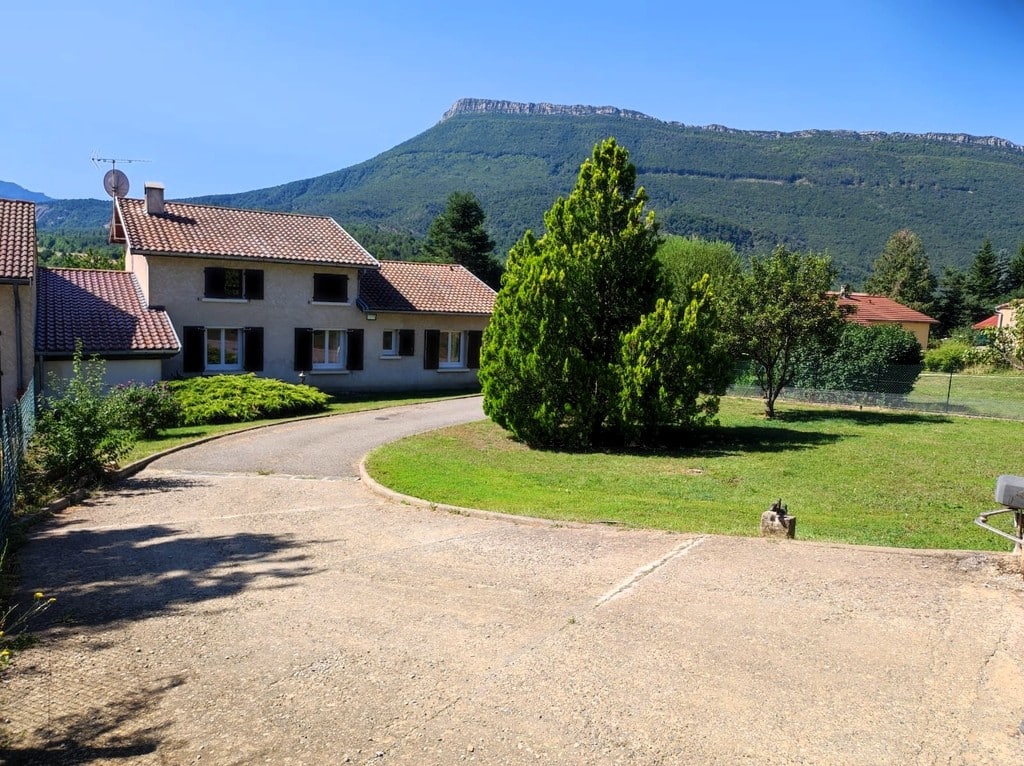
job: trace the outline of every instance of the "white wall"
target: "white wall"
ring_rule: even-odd
[[[135,382],[136,383],[149,384],[161,380],[161,359],[130,359],[128,360],[112,360],[104,361],[104,371],[103,382],[108,387]],[[70,379],[73,374],[73,360],[43,360],[42,365],[42,391],[48,391],[53,375],[62,380]],[[91,363],[84,361],[87,367]]]

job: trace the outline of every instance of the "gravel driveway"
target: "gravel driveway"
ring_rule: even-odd
[[[387,439],[481,416],[479,399],[471,398],[277,426],[221,439],[159,459],[138,475],[37,527],[23,553],[24,588],[58,595],[38,645],[22,654],[0,688],[3,727],[10,737],[4,763],[277,764],[1017,764],[1024,763],[1024,583],[1010,555],[920,552],[548,524],[527,525],[441,513],[376,494],[359,479],[354,466],[366,450]]]

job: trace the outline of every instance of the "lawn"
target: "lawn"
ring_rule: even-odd
[[[757,534],[760,514],[780,496],[798,518],[798,538],[903,547],[1009,550],[1009,543],[971,523],[979,513],[994,508],[993,493],[997,475],[1024,473],[1021,423],[938,415],[817,408],[809,405],[782,404],[776,421],[764,421],[760,401],[727,397],[723,402],[719,428],[702,433],[692,447],[668,452],[609,452],[571,453],[529,449],[486,420],[413,437],[378,449],[368,459],[368,470],[380,482],[401,492],[436,502],[560,520],[593,521],[677,531],[745,535]]]
[[[924,405],[931,409],[945,409],[947,401],[951,412],[956,412],[1014,418],[1024,420],[1024,376],[1018,372],[1008,372],[992,374],[950,374],[925,372],[920,375],[907,401],[913,405]]]

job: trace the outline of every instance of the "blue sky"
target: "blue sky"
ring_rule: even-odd
[[[1020,0],[807,2],[536,2],[356,3],[303,0],[268,2],[141,0],[117,3],[36,0],[2,5],[3,44],[0,72],[0,178],[58,198],[102,197],[102,169],[94,167],[91,156],[150,160],[124,165],[137,196],[146,180],[163,181],[171,198],[250,190],[327,173],[362,162],[428,129],[460,97],[615,106],[690,125],[721,124],[745,130],[845,129],[995,135],[1024,145],[1024,4]]]

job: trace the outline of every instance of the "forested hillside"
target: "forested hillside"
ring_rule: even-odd
[[[767,249],[782,241],[795,248],[831,252],[844,280],[859,284],[893,232],[908,227],[919,235],[933,266],[968,264],[986,236],[998,250],[1015,251],[1024,239],[1024,150],[1006,141],[946,135],[869,134],[835,131],[789,133],[753,132],[667,123],[634,113],[584,108],[539,113],[501,102],[460,102],[438,125],[368,161],[337,172],[268,189],[198,199],[213,204],[328,214],[347,227],[373,227],[421,237],[452,191],[472,191],[487,213],[487,225],[502,254],[528,228],[541,230],[543,214],[555,197],[569,193],[580,165],[598,141],[613,135],[628,150],[666,232],[726,239],[743,248]],[[75,210],[61,213],[62,201],[47,206],[39,226],[70,228],[87,213],[79,200]],[[103,205],[103,218],[94,219],[105,225],[110,205]]]

